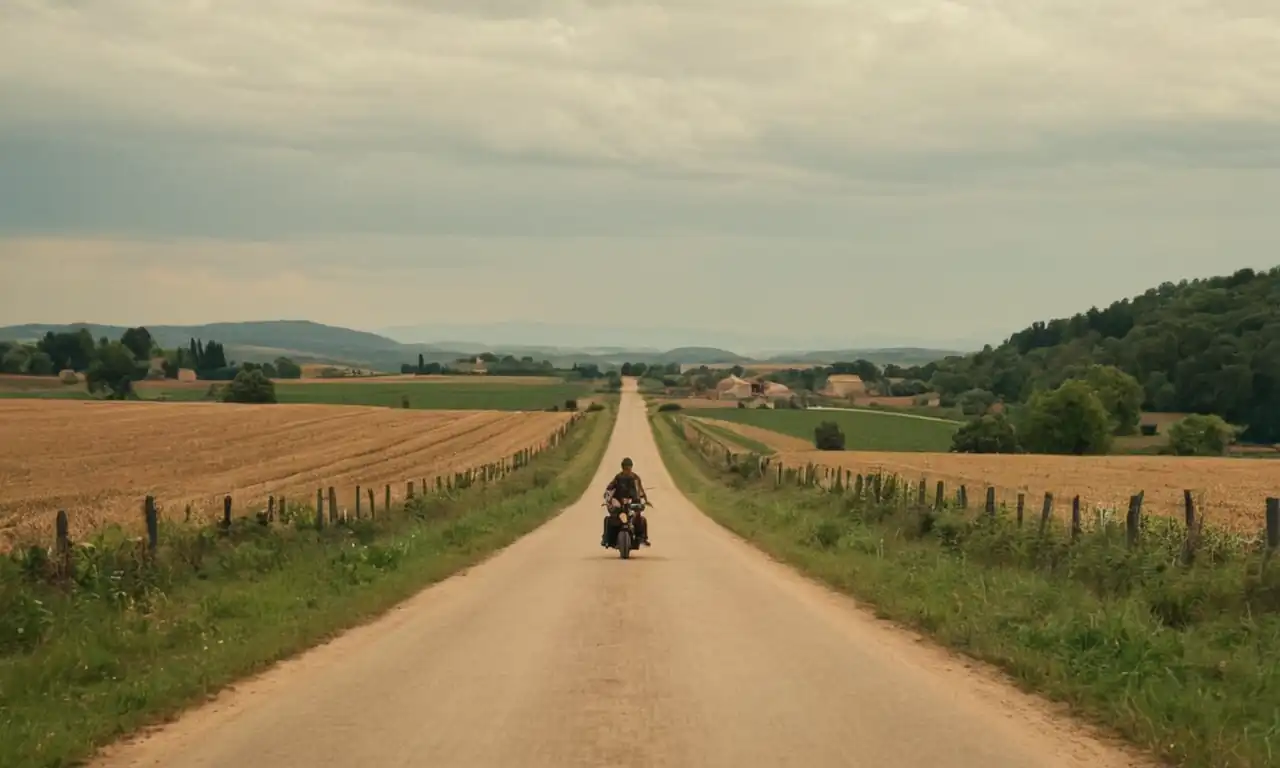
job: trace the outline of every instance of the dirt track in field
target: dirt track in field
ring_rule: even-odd
[[[232,494],[239,513],[273,495],[314,502],[317,487],[335,486],[341,507],[354,507],[354,486],[377,487],[380,506],[385,483],[391,483],[395,500],[403,499],[406,481],[428,480],[506,457],[541,442],[568,420],[569,414],[544,412],[434,411],[324,405],[231,405],[215,403],[166,403],[0,400],[0,529],[8,540],[49,539],[56,510],[67,509],[74,537],[110,522],[141,524],[142,499],[154,494],[168,518],[182,518],[189,503],[196,517],[206,518],[219,512],[223,495]]]
[[[661,461],[638,396],[626,393],[616,431],[591,490],[565,513],[482,565],[421,593],[387,616],[242,686],[147,738],[112,750],[97,764],[103,768],[243,768],[380,766],[567,768],[573,766],[948,768],[1113,768],[1143,764],[1090,737],[1055,710],[882,622],[763,556],[707,519],[675,489]],[[624,454],[632,456],[656,506],[649,513],[655,545],[626,562],[599,547],[601,516],[598,495]]]

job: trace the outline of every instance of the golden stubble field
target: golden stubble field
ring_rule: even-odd
[[[781,452],[777,458],[787,466],[802,466],[808,463],[838,467],[864,474],[879,471],[897,474],[912,482],[927,477],[931,500],[937,480],[946,481],[948,494],[953,496],[959,484],[966,484],[971,505],[981,505],[987,485],[996,487],[998,497],[1012,507],[1019,491],[1027,493],[1028,515],[1038,514],[1044,493],[1054,493],[1056,516],[1060,519],[1069,514],[1072,496],[1080,495],[1082,508],[1090,513],[1098,507],[1119,510],[1122,516],[1130,495],[1144,490],[1144,512],[1179,517],[1184,514],[1184,489],[1192,490],[1199,513],[1206,523],[1254,533],[1265,527],[1265,498],[1280,495],[1280,460],[1254,459],[1130,456],[1073,456],[863,452],[822,452],[811,450]]]
[[[317,487],[335,486],[341,506],[352,507],[355,486],[382,488],[390,482],[397,501],[405,495],[404,482],[427,480],[500,459],[545,442],[571,415],[551,412],[439,411],[324,405],[228,405],[216,403],[166,403],[0,400],[0,549],[17,541],[51,539],[57,509],[68,510],[73,538],[112,522],[140,526],[144,496],[155,495],[164,517],[181,520],[188,504],[201,520],[220,514],[222,496],[232,494],[238,514],[263,504],[269,495],[284,495],[296,502],[314,502]]]

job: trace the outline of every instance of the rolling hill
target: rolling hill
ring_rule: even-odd
[[[649,348],[603,347],[578,348],[528,345],[498,345],[463,342],[403,343],[375,333],[297,320],[228,322],[199,325],[146,325],[158,343],[167,348],[184,345],[192,338],[223,342],[230,358],[243,362],[266,362],[284,355],[300,363],[334,363],[392,371],[422,355],[426,362],[449,362],[458,358],[485,352],[549,360],[558,366],[569,367],[576,363],[593,363],[605,367],[631,362],[662,365],[676,363],[732,364],[752,362],[752,358],[718,347],[680,347],[666,351]],[[947,352],[912,348],[851,350],[840,352],[799,352],[784,356],[788,362],[831,362],[864,358],[878,363],[891,362],[908,365],[923,359],[926,363],[944,356]],[[0,340],[34,341],[50,331],[57,332],[87,328],[94,337],[119,338],[127,328],[121,326],[87,323],[35,324],[0,327]]]

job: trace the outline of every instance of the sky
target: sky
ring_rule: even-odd
[[[1170,281],[1280,262],[1280,4],[1272,0],[968,0],[589,0],[112,0],[3,0],[0,4],[0,322],[195,323],[238,320],[301,319],[436,340],[484,326],[606,329],[618,344],[758,339],[761,345],[992,344],[1034,320],[1072,314]]]

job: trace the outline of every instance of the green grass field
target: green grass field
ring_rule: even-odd
[[[300,403],[402,407],[402,400],[407,397],[411,408],[445,410],[543,410],[552,406],[563,407],[566,400],[584,397],[591,391],[586,384],[574,382],[537,384],[488,381],[448,383],[403,381],[381,383],[363,382],[276,383],[276,392],[279,403]],[[138,390],[141,400],[162,399],[181,402],[206,400],[209,385],[226,382],[201,382],[200,386],[182,385],[143,385]],[[0,392],[0,398],[86,399],[90,396],[78,388]]]
[[[691,415],[749,425],[812,441],[815,429],[822,421],[834,421],[846,435],[846,450],[924,452],[945,452],[950,449],[952,437],[959,425],[953,423],[929,420],[874,410],[825,411],[811,410],[697,409],[686,412]]]

